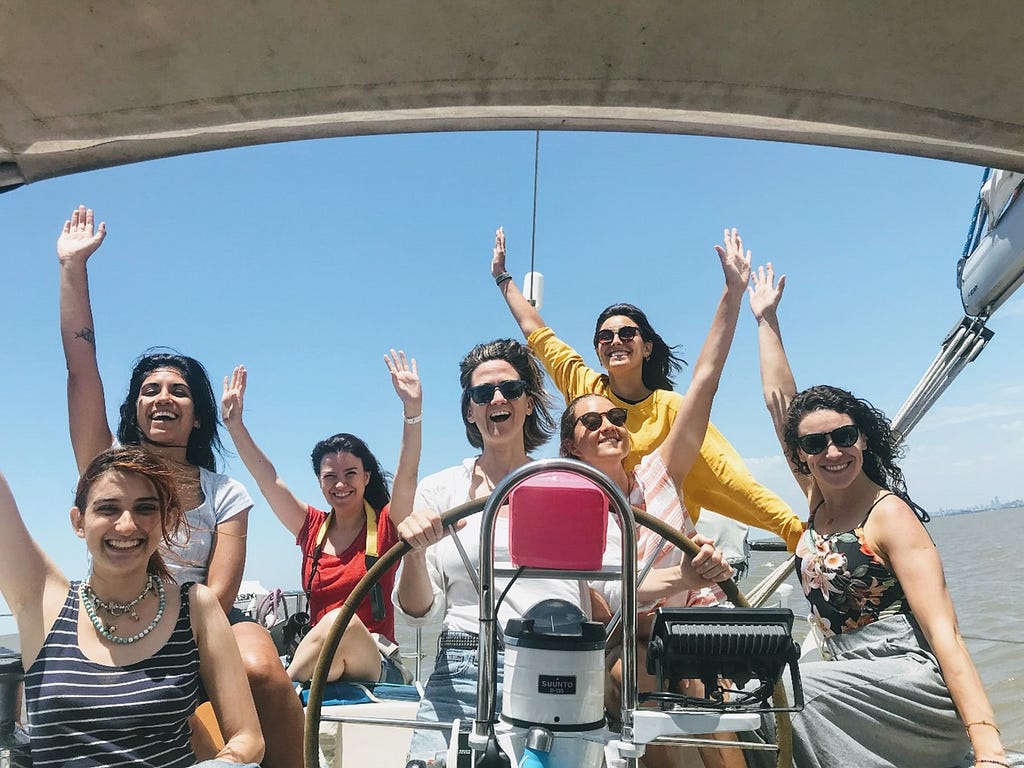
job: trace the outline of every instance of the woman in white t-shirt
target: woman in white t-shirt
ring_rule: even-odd
[[[268,631],[232,609],[244,568],[246,532],[252,501],[242,484],[216,472],[216,457],[222,448],[218,434],[218,406],[206,371],[197,360],[177,353],[151,350],[135,361],[115,438],[121,445],[139,445],[163,458],[172,469],[191,534],[172,547],[166,561],[177,582],[196,580],[212,589],[232,624],[266,739],[265,768],[298,768],[302,763],[303,712]],[[94,457],[116,442],[106,419],[106,404],[97,360],[86,261],[98,249],[106,235],[105,222],[95,226],[93,211],[81,205],[64,224],[57,245],[60,273],[60,321],[62,341],[68,369],[68,405],[72,445],[80,474]]]

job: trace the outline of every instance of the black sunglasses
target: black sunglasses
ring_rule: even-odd
[[[597,332],[595,338],[597,343],[611,343],[616,335],[621,341],[626,342],[630,341],[640,335],[640,329],[635,326],[623,326],[617,329],[602,329]]]
[[[490,403],[496,390],[500,391],[503,397],[508,400],[516,400],[524,394],[527,386],[525,380],[518,379],[504,381],[498,384],[492,384],[488,383],[470,387],[467,390],[470,398],[474,403],[482,405]]]
[[[606,418],[613,425],[617,427],[623,427],[627,418],[627,412],[625,408],[616,407],[611,409],[604,413],[592,412],[588,412],[581,415],[577,418],[575,423],[580,423],[589,431],[595,431],[601,428],[604,418]]]
[[[811,433],[797,437],[797,442],[801,450],[808,455],[816,455],[824,451],[827,447],[829,440],[837,447],[844,448],[853,446],[859,438],[860,431],[857,425],[846,425],[825,433]]]

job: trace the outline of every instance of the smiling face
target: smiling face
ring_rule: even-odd
[[[653,348],[652,342],[644,340],[635,321],[625,315],[614,315],[602,322],[597,331],[598,335],[603,331],[615,331],[610,341],[597,340],[596,351],[601,365],[610,372],[622,372],[635,368],[641,368],[645,357],[650,355]],[[631,340],[623,340],[617,331],[624,329],[638,329]]]
[[[477,404],[470,399],[467,406],[466,417],[469,422],[475,424],[480,431],[485,447],[509,441],[517,441],[521,446],[524,441],[523,430],[526,418],[532,411],[534,406],[532,397],[524,393],[515,399],[509,399],[496,387],[501,383],[520,379],[520,374],[512,364],[504,360],[488,360],[477,366],[472,372],[469,383],[471,387],[487,384],[496,385],[490,401],[483,404]]]
[[[98,477],[90,488],[84,510],[76,507],[71,510],[72,525],[77,535],[85,540],[93,561],[93,568],[95,572],[108,571],[119,573],[139,568],[145,570],[151,556],[157,549],[162,539],[161,502],[153,484],[145,477],[133,472],[110,470]]]
[[[192,432],[197,426],[191,389],[180,371],[172,368],[156,368],[143,379],[136,403],[136,415],[138,424],[146,439],[158,445],[185,447]]]
[[[370,474],[359,457],[349,452],[338,452],[325,455],[320,461],[319,479],[322,492],[327,503],[339,514],[362,512],[362,506],[367,485],[370,479]]]
[[[863,465],[863,454],[866,444],[862,434],[850,447],[839,447],[829,438],[825,450],[817,454],[809,454],[799,449],[799,456],[807,465],[811,475],[821,487],[840,489],[847,487],[860,475]],[[818,433],[828,433],[840,427],[855,424],[850,415],[831,410],[823,409],[809,412],[802,417],[797,427],[797,437]]]
[[[620,465],[631,449],[629,434],[625,426],[617,426],[610,421],[607,414],[616,407],[611,401],[601,395],[589,395],[576,400],[572,408],[572,417],[573,423],[570,435],[562,439],[562,455],[573,457],[599,468],[613,467]],[[590,430],[580,421],[580,417],[588,413],[594,413],[602,416],[600,426],[595,430]]]

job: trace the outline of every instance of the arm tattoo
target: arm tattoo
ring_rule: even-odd
[[[75,332],[74,337],[83,339],[94,347],[96,346],[94,333],[92,329],[84,326],[81,330]]]

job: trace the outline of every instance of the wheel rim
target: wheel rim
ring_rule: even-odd
[[[392,546],[367,572],[343,603],[322,648],[312,678],[306,708],[304,736],[304,763],[306,768],[319,768],[319,727],[325,689],[331,661],[343,635],[361,603],[377,581],[412,548],[404,541],[399,541]],[[689,537],[648,513],[633,507],[636,522],[652,530],[691,557],[701,550]],[[447,528],[459,521],[482,510],[487,498],[471,501],[448,510],[441,517],[442,526]],[[738,588],[734,580],[730,578],[718,584],[734,606],[749,607],[748,601]],[[787,731],[788,718],[781,718],[777,728],[780,746]],[[780,766],[784,764],[784,753],[780,750]]]

